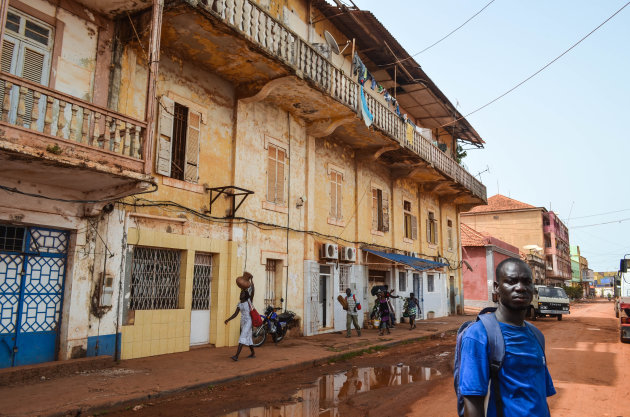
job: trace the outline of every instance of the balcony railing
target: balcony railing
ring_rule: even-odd
[[[256,4],[248,0],[207,0],[202,3],[193,2],[239,32],[274,56],[295,69],[298,74],[310,80],[340,102],[356,111],[359,103],[360,85],[333,65],[313,47],[268,14]],[[409,137],[407,136],[406,123],[394,112],[371,96],[366,95],[368,107],[374,117],[373,124],[401,145],[413,151],[437,170],[469,190],[476,196],[486,201],[486,187],[452,159],[416,131]]]
[[[142,160],[144,151],[143,147],[146,128],[146,123],[92,104],[88,102],[5,73],[0,73],[0,120],[5,123],[53,138],[82,145],[137,160]]]

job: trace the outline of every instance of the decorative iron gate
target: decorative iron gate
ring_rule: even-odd
[[[38,363],[55,360],[58,341],[58,334],[63,294],[68,244],[68,232],[60,230],[0,224],[0,368]]]

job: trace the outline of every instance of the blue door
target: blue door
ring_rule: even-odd
[[[0,224],[0,368],[38,363],[55,360],[57,355],[58,335],[64,283],[69,232],[43,228]]]

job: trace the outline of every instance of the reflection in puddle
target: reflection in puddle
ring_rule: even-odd
[[[297,402],[283,405],[244,409],[224,415],[227,417],[339,417],[337,406],[339,402],[357,394],[389,386],[397,386],[420,381],[428,381],[442,375],[439,371],[431,368],[422,367],[416,368],[403,365],[397,366],[374,368],[370,367],[360,368],[355,367],[349,370],[334,374],[330,374],[320,377],[311,387],[298,390],[293,397]]]

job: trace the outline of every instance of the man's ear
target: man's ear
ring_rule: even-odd
[[[498,288],[498,284],[495,280],[493,283],[492,301],[494,302],[498,302],[499,301]]]

